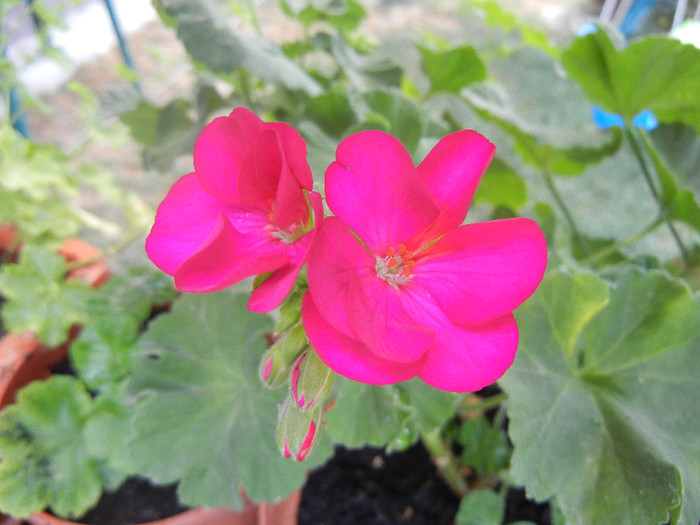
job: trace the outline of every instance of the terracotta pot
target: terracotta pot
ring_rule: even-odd
[[[201,508],[195,508],[165,519],[150,522],[141,525],[296,525],[298,508],[302,492],[298,491],[278,503],[261,503],[257,505],[249,503],[240,511],[236,512],[224,507],[211,509]],[[63,520],[43,512],[31,516],[28,521],[32,525],[81,525],[76,522]]]

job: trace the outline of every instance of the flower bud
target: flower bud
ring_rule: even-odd
[[[278,421],[277,436],[278,447],[284,456],[302,462],[312,450],[318,438],[323,415],[323,411],[321,405],[309,410],[302,410],[292,398],[288,396],[280,410]]]
[[[298,359],[295,364],[292,372],[291,385],[293,397],[301,409],[305,409],[309,408],[325,399],[332,389],[335,373],[321,361],[317,354],[310,347]]]
[[[280,317],[275,328],[275,333],[281,333],[286,331],[299,322],[301,318],[301,309],[302,299],[307,288],[306,280],[300,275],[297,283],[280,308]]]
[[[307,346],[308,342],[303,325],[299,323],[283,334],[280,339],[269,348],[263,355],[259,369],[259,376],[264,385],[272,389],[280,387],[287,383],[295,363],[300,355]]]

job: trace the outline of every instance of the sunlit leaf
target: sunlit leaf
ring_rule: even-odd
[[[28,331],[33,333],[45,344],[50,347],[57,347],[68,339],[70,327],[87,321],[86,307],[90,298],[94,291],[87,283],[77,280],[66,280],[66,261],[62,256],[52,251],[27,244],[21,252],[19,264],[5,264],[0,272],[0,292],[9,299],[2,309],[3,320],[11,331],[18,333]]]
[[[102,492],[99,461],[87,451],[82,431],[92,409],[91,397],[78,380],[67,376],[54,376],[46,381],[35,382],[20,391],[17,403],[4,409],[0,417],[0,434],[6,438],[10,432],[10,440],[0,439],[0,509],[14,516],[24,517],[49,507],[57,514],[64,517],[78,517],[97,502]]]
[[[641,110],[650,109],[661,122],[683,122],[692,126],[700,133],[700,100],[697,95],[700,91],[700,49],[671,38],[660,36],[652,36],[634,42],[623,49],[617,49],[603,28],[599,27],[597,31],[576,39],[562,55],[562,63],[570,77],[579,83],[590,100],[607,111],[621,115],[629,123]]]

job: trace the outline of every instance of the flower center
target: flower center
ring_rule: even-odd
[[[377,257],[376,268],[377,275],[385,280],[391,285],[395,287],[408,281],[413,276],[412,272],[416,265],[413,259],[413,253],[407,250],[406,245],[400,245],[397,249],[391,248],[387,249],[385,256],[382,258]]]
[[[276,217],[274,211],[270,211],[268,215],[269,224],[265,228],[272,236],[281,240],[286,244],[291,244],[300,238],[306,231],[305,226],[300,222],[291,224],[285,229],[280,229],[276,224]]]

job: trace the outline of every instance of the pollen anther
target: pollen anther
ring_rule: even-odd
[[[387,249],[383,258],[377,257],[376,269],[377,275],[385,280],[391,285],[395,287],[408,281],[413,275],[413,271],[416,266],[412,253],[408,251],[406,246],[402,244],[395,249],[391,247]]]

